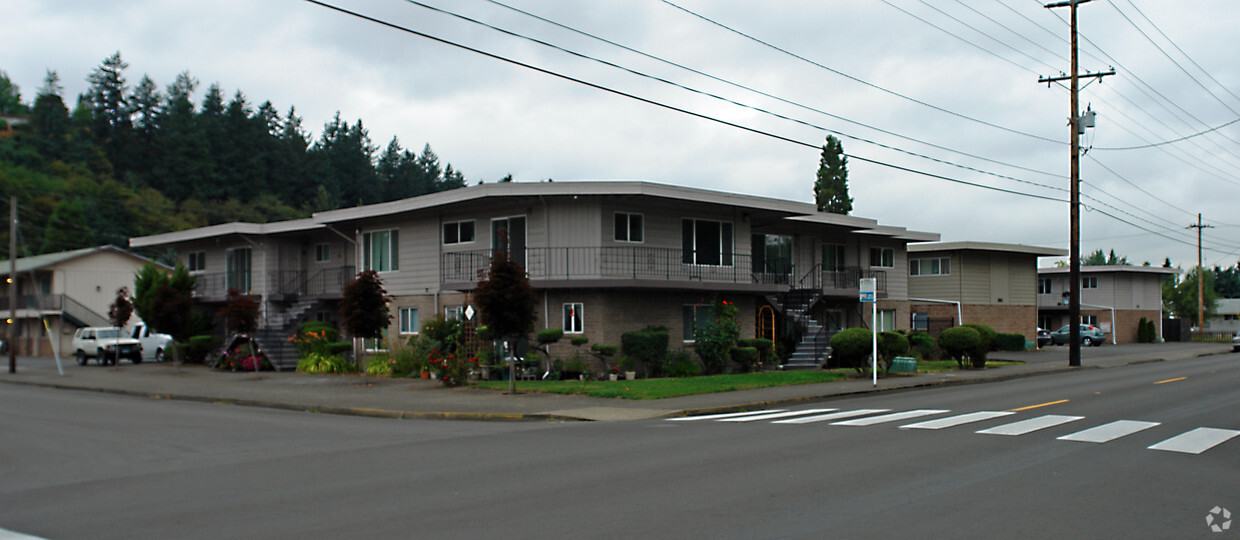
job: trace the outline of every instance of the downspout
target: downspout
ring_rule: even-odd
[[[909,300],[919,302],[939,303],[946,304],[954,304],[957,308],[957,317],[958,325],[963,325],[962,308],[960,301],[917,298],[910,297]]]

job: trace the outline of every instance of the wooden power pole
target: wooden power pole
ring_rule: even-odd
[[[1197,223],[1186,227],[1197,229],[1197,250],[1198,260],[1197,269],[1198,293],[1197,297],[1198,309],[1197,326],[1198,332],[1204,331],[1204,283],[1205,279],[1202,258],[1202,230],[1205,228],[1212,228],[1212,226],[1202,224],[1202,216],[1199,212]]]

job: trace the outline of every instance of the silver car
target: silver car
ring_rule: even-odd
[[[1232,342],[1233,348],[1233,352],[1240,352],[1240,332],[1237,332],[1233,337]]]
[[[1092,325],[1080,324],[1080,334],[1081,344],[1087,346],[1101,346],[1105,339],[1105,333],[1099,328]],[[1065,325],[1059,329],[1050,333],[1051,342],[1056,345],[1063,345],[1069,343],[1070,339],[1070,325]]]

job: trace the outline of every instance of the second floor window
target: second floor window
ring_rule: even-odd
[[[733,234],[732,223],[717,221],[690,219],[685,219],[682,223],[682,263],[689,264],[723,266],[733,266]]]
[[[226,264],[225,287],[231,289],[236,289],[244,293],[248,293],[251,289],[251,248],[238,248],[227,251],[226,256]]]
[[[325,263],[331,261],[331,255],[330,244],[324,243],[322,244],[316,244],[315,249],[315,263]]]
[[[378,272],[399,271],[398,258],[398,230],[392,229],[388,230],[367,232],[363,234],[363,270],[373,270]]]
[[[950,275],[950,258],[930,258],[928,259],[915,259],[911,260],[909,266],[910,272],[910,276],[927,276]]]
[[[1040,278],[1038,281],[1038,294],[1052,294],[1052,278]]]
[[[1094,289],[1098,288],[1098,280],[1097,276],[1089,276],[1081,278],[1081,289]]]
[[[644,233],[643,214],[620,212],[616,212],[614,219],[614,240],[621,242],[630,242],[639,243],[644,241]]]
[[[193,272],[205,271],[206,267],[205,252],[192,252],[187,255],[186,267],[188,271]]]
[[[870,267],[877,267],[894,268],[894,248],[886,248],[872,247],[870,250]]]
[[[443,244],[447,245],[463,243],[472,243],[475,239],[475,222],[472,220],[444,223],[443,228]]]

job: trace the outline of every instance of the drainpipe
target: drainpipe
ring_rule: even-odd
[[[957,317],[958,325],[963,325],[962,309],[961,302],[950,300],[944,300],[920,298],[910,298],[907,299],[911,301],[948,304],[954,304],[957,308]]]

